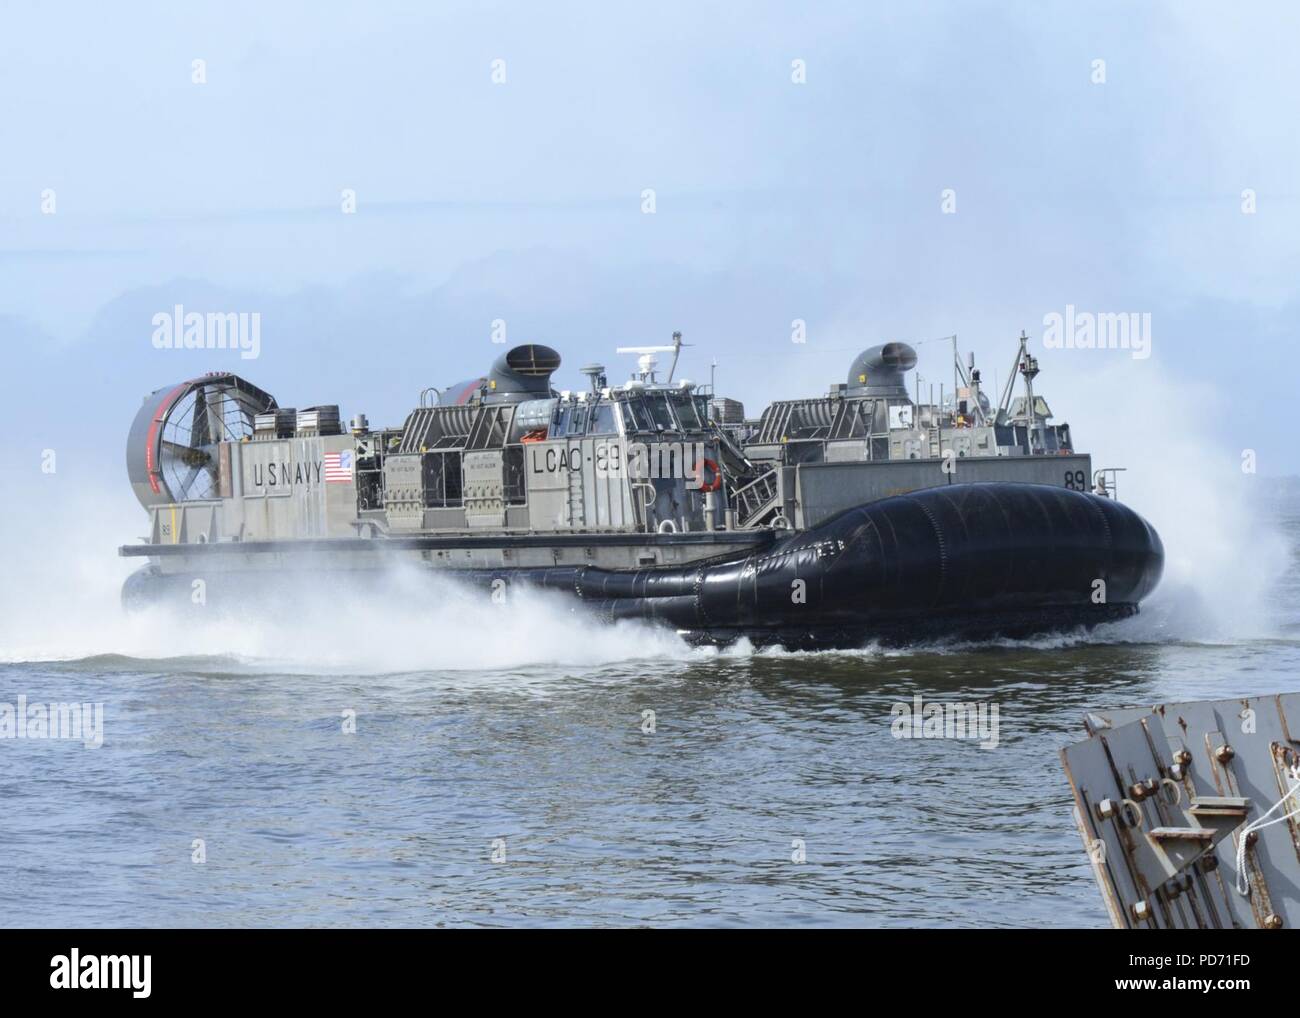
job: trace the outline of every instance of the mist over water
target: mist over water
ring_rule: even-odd
[[[70,499],[60,487],[35,484],[12,500],[0,597],[0,661],[68,660],[110,654],[145,659],[221,655],[272,668],[365,674],[446,669],[456,671],[551,665],[591,665],[639,659],[698,660],[717,652],[689,648],[670,631],[637,623],[599,625],[562,595],[519,589],[506,604],[495,604],[484,594],[397,567],[380,586],[353,587],[344,581],[286,591],[281,611],[232,617],[199,609],[176,616],[162,608],[130,614],[120,607],[120,585],[142,560],[119,558],[117,546],[134,542],[145,529],[145,515],[122,485],[120,491],[90,490]],[[1154,524],[1164,543],[1167,562],[1162,582],[1136,619],[1050,639],[1085,643],[1190,641],[1227,642],[1278,636],[1285,628],[1287,604],[1278,587],[1291,564],[1295,545],[1265,497],[1270,482],[1242,472],[1239,452],[1217,448],[1213,430],[1178,410],[1190,401],[1213,409],[1213,393],[1193,393],[1111,364],[1096,383],[1123,406],[1141,397],[1144,409],[1137,431],[1125,414],[1090,413],[1075,430],[1080,447],[1094,450],[1094,466],[1122,463],[1120,495]],[[751,653],[744,642],[728,651],[732,657]],[[951,649],[940,641],[931,651]]]
[[[1161,584],[1126,630],[1153,640],[1229,641],[1278,635],[1286,608],[1277,601],[1278,586],[1291,564],[1295,537],[1286,533],[1268,498],[1276,483],[1242,470],[1243,450],[1228,446],[1216,425],[1230,412],[1231,395],[1215,388],[1177,381],[1160,370],[1160,347],[1150,362],[1135,362],[1121,352],[1100,353],[1104,359],[1094,371],[1095,351],[1061,353],[1084,379],[1072,387],[1069,418],[1077,447],[1093,454],[1093,467],[1122,466],[1118,490],[1123,501],[1141,513],[1156,529],[1165,545],[1165,569]]]
[[[605,626],[583,614],[575,603],[557,594],[518,588],[502,605],[451,580],[427,577],[408,567],[394,567],[378,583],[353,584],[345,577],[330,578],[327,585],[280,585],[275,603],[232,614],[197,606],[184,612],[163,607],[128,613],[120,604],[121,583],[143,560],[119,558],[116,550],[143,528],[144,512],[132,503],[123,514],[121,495],[114,500],[105,496],[70,505],[57,498],[36,499],[30,516],[18,523],[7,556],[10,567],[0,603],[0,661],[68,660],[110,655],[144,659],[229,657],[247,666],[308,672],[373,674],[408,671],[498,669],[539,665],[586,666],[645,658],[681,659],[711,653],[691,650],[671,632],[631,622]]]

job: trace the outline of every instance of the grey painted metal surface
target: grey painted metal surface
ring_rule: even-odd
[[[1300,923],[1300,743],[1300,692],[1230,700],[1181,703],[1103,711],[1086,718],[1089,739],[1063,749],[1061,755],[1076,801],[1075,817],[1113,925],[1119,928],[1296,928]]]
[[[1090,457],[1071,451],[1068,427],[1046,425],[1046,403],[1039,418],[992,410],[972,363],[954,371],[961,386],[937,402],[909,395],[906,376],[917,358],[906,344],[892,343],[863,352],[826,396],[775,403],[758,420],[745,421],[734,404],[687,383],[659,382],[652,352],[624,385],[608,385],[602,369],[589,373],[591,391],[554,391],[550,380],[560,357],[547,347],[527,346],[506,352],[486,375],[442,390],[437,406],[420,403],[399,427],[371,431],[364,415],[355,415],[351,433],[340,433],[338,407],[326,403],[295,413],[235,376],[214,374],[160,390],[147,400],[129,435],[128,458],[133,486],[150,516],[149,540],[122,553],[148,556],[152,569],[169,574],[272,569],[307,554],[365,569],[378,559],[370,541],[387,543],[389,552],[431,569],[519,568],[585,564],[614,570],[701,562],[734,553],[755,534],[776,542],[795,538],[841,511],[916,490],[964,482],[1026,482],[1088,491],[1094,483]],[[709,415],[718,406],[728,410],[722,421]],[[429,540],[419,547],[401,543],[410,538]]]
[[[798,530],[813,527],[847,506],[871,502],[899,494],[956,483],[1008,482],[1035,483],[1086,491],[1092,474],[1090,457],[1084,454],[1019,458],[970,458],[868,463],[826,463],[804,464],[795,467],[794,515],[790,517]]]

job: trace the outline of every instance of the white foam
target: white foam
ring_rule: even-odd
[[[1292,541],[1266,509],[1261,477],[1241,471],[1242,450],[1229,447],[1216,425],[1232,414],[1227,395],[1211,387],[1175,380],[1149,363],[1118,358],[1092,381],[1093,391],[1104,393],[1107,412],[1092,414],[1072,429],[1080,446],[1094,451],[1094,467],[1121,465],[1128,468],[1119,481],[1121,498],[1153,524],[1165,545],[1166,562],[1163,580],[1130,628],[1156,640],[1214,642],[1272,638],[1283,624],[1273,599],[1291,560]]]
[[[75,503],[39,493],[31,499],[14,499],[28,508],[8,519],[6,580],[0,590],[0,661],[70,660],[106,655],[159,660],[182,657],[227,657],[250,665],[318,671],[370,673],[425,670],[506,669],[536,665],[591,666],[648,658],[687,659],[693,652],[671,631],[631,622],[606,626],[583,614],[577,605],[560,594],[512,589],[505,604],[496,604],[484,594],[396,569],[378,589],[350,590],[345,583],[294,592],[292,609],[265,616],[231,617],[199,609],[179,613],[161,609],[128,614],[120,606],[120,584],[142,561],[120,559],[115,551],[143,528],[143,514],[129,497],[97,499],[83,492]]]

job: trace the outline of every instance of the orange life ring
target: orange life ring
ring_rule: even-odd
[[[723,481],[723,474],[718,464],[710,458],[703,458],[701,465],[704,468],[709,468],[712,472],[713,480],[706,483],[701,483],[699,490],[706,492],[716,492],[722,487]]]
[[[548,433],[548,429],[544,427],[530,430],[521,437],[521,443],[534,443],[544,441],[547,437]]]

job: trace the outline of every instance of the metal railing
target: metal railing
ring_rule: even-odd
[[[1127,468],[1106,467],[1097,469],[1094,473],[1094,486],[1093,490],[1095,494],[1111,498],[1118,501],[1118,473],[1125,472]]]
[[[733,496],[734,504],[737,514],[737,526],[742,529],[759,521],[758,515],[773,504],[779,493],[778,474],[779,468],[772,468],[748,484],[734,491]]]

